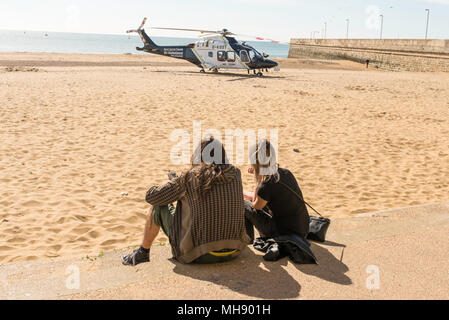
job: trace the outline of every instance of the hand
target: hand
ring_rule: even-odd
[[[250,174],[254,174],[254,168],[250,167],[249,169],[248,167],[248,173]]]
[[[169,180],[173,180],[177,178],[177,174],[174,172],[168,172],[168,176]]]
[[[250,192],[244,190],[243,193],[243,195],[244,199],[252,202],[254,201],[254,193]]]
[[[253,198],[249,196],[245,195],[244,196],[244,200],[249,200],[247,201],[253,202]]]

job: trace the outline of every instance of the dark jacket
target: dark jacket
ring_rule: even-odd
[[[263,260],[272,261],[276,261],[284,257],[288,256],[292,262],[300,264],[317,264],[317,260],[310,248],[310,243],[304,239],[295,234],[288,234],[269,239],[267,238],[259,238],[255,240],[253,245],[255,249],[266,253]]]

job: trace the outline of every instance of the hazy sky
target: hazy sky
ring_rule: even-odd
[[[187,1],[175,0],[153,1],[146,0],[0,0],[0,29],[123,34],[126,29],[137,27],[145,15],[149,18],[149,26],[206,28],[214,30],[226,28],[238,33],[269,37],[287,42],[292,37],[304,37],[309,38],[315,30],[315,37],[322,37],[325,22],[327,22],[327,38],[344,38],[346,34],[346,19],[350,19],[349,32],[351,38],[375,38],[379,36],[380,22],[379,15],[383,13],[384,19],[383,33],[385,38],[423,38],[425,34],[426,20],[426,8],[430,8],[429,38],[449,38],[449,0],[298,0],[191,0]],[[149,34],[167,36],[196,37],[191,33],[167,32],[151,30]]]

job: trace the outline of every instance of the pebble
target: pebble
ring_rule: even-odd
[[[300,152],[299,149],[295,149],[297,148],[293,149],[294,152],[299,153]]]
[[[121,192],[120,194],[123,196],[128,196],[128,192]]]

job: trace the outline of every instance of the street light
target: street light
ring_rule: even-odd
[[[380,35],[380,39],[382,39],[383,27],[383,22],[384,16],[382,15],[380,15],[381,21]]]
[[[346,39],[350,38],[349,37],[349,19],[346,19],[347,25]]]
[[[323,38],[326,39],[327,31],[327,22],[324,22],[324,33]]]
[[[425,9],[426,13],[427,11],[427,15],[426,30],[425,39],[427,39],[428,35],[429,18],[430,13],[430,9]]]

